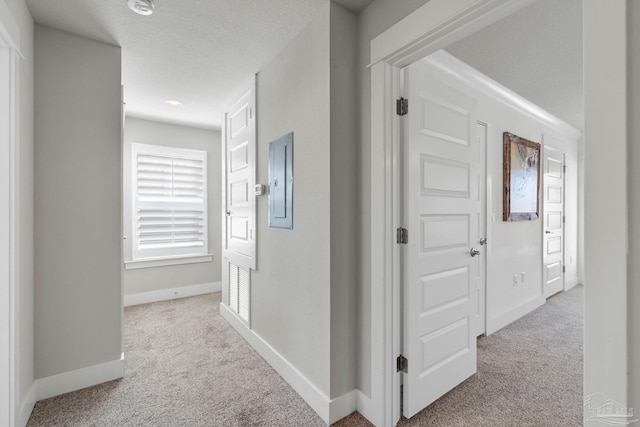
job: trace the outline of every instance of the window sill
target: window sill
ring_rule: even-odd
[[[185,256],[166,258],[158,258],[141,260],[131,261],[125,261],[124,265],[126,270],[158,267],[175,265],[210,262],[213,261],[213,254],[203,255]]]

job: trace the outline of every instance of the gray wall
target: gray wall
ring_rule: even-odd
[[[18,372],[20,392],[18,404],[21,406],[34,381],[34,341],[33,324],[34,320],[33,239],[33,185],[34,177],[33,132],[33,87],[34,55],[33,38],[34,24],[30,14],[23,0],[6,0],[7,5],[20,29],[20,50],[24,57],[20,64],[20,87],[19,96],[21,124],[19,129],[20,139],[19,145],[20,167],[20,230],[18,230],[18,239],[20,247],[20,280],[18,284],[20,293],[19,320],[19,356],[20,372]]]
[[[357,369],[356,357],[357,345],[356,317],[357,259],[358,244],[356,231],[358,226],[357,215],[357,123],[358,119],[357,108],[357,19],[354,14],[331,2],[330,13],[330,106],[331,142],[330,146],[331,190],[331,329],[331,399],[355,389]]]
[[[358,305],[358,352],[357,385],[360,390],[369,396],[371,384],[371,368],[370,364],[371,354],[371,339],[370,318],[371,314],[370,271],[370,240],[371,226],[369,208],[370,208],[371,174],[370,162],[371,154],[370,148],[371,80],[370,71],[367,67],[370,60],[370,43],[374,38],[399,21],[429,1],[427,0],[376,0],[358,15],[358,56],[360,131],[358,154],[359,160],[359,229],[360,259],[357,301]]]
[[[35,352],[35,377],[39,378],[119,359],[121,352],[121,327],[122,313],[121,278],[121,48],[108,45],[36,25],[35,34]]]
[[[629,258],[629,220],[635,219],[629,210],[627,185],[630,175],[627,168],[629,137],[629,124],[635,119],[628,114],[629,78],[636,79],[628,73],[629,33],[624,23],[629,19],[628,0],[606,1],[585,1],[583,5],[584,17],[585,148],[585,169],[584,240],[585,250],[584,347],[584,394],[602,393],[608,398],[627,407],[631,379],[629,375],[629,358],[630,344],[637,339],[638,331],[633,330],[627,310],[630,299],[630,288],[638,285],[629,281],[628,273],[633,260]],[[584,425],[599,425],[596,420]]]
[[[640,259],[640,226],[637,220],[640,210],[640,169],[638,165],[640,161],[640,123],[637,119],[640,113],[640,5],[637,1],[628,1],[629,55],[629,88],[628,121],[630,125],[627,149],[628,153],[627,164],[628,171],[629,235],[629,251],[628,255],[629,265],[628,277],[629,291],[629,308],[630,318],[629,333],[630,347],[629,358],[630,364],[629,368],[631,380],[629,386],[629,407],[635,408],[636,414],[640,407],[640,341],[638,331],[640,331],[640,314],[638,310],[640,306],[640,263],[636,262]]]
[[[268,143],[289,132],[294,132],[294,182],[293,231],[268,227],[268,198],[263,196],[257,198],[257,269],[251,273],[251,328],[323,392],[328,396],[330,391],[330,150],[329,8],[328,3],[326,8],[271,62],[260,71],[257,77],[257,182],[268,184]]]
[[[209,253],[213,255],[213,261],[209,262],[128,270],[123,270],[123,290],[125,295],[175,288],[184,286],[220,282],[221,278],[221,132],[220,131],[190,127],[135,118],[127,116],[125,120],[123,158],[124,167],[123,184],[123,201],[125,209],[131,196],[130,187],[130,169],[125,166],[130,164],[131,142],[169,146],[207,151],[208,177],[208,226],[209,240],[208,245]],[[124,221],[125,235],[131,235],[130,222]],[[127,260],[127,246],[122,249]]]

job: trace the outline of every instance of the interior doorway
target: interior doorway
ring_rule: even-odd
[[[402,69],[453,41],[458,40],[489,24],[494,22],[525,6],[531,2],[515,1],[455,2],[444,5],[439,2],[430,2],[372,42],[372,163],[376,162],[376,155],[387,156],[397,154],[400,137],[398,131],[402,126],[392,107],[392,101],[401,96],[400,76]],[[372,255],[372,266],[381,261],[382,273],[380,281],[374,280],[372,284],[374,300],[374,313],[379,314],[376,309],[385,314],[385,322],[379,323],[372,319],[373,328],[379,327],[378,333],[384,346],[385,360],[393,360],[401,351],[402,340],[396,338],[397,330],[389,325],[399,325],[403,318],[396,302],[375,301],[376,295],[395,295],[403,273],[398,273],[399,252],[387,239],[380,251]],[[376,229],[382,227],[388,236],[402,220],[402,214],[395,206],[399,205],[400,183],[399,172],[391,166],[396,162],[390,161],[378,183],[372,177],[372,186],[387,190],[377,197],[372,191],[372,208],[381,208],[384,214],[379,217],[372,215],[372,246],[376,247]],[[384,403],[382,410],[384,425],[393,425],[400,416],[400,383],[386,363],[382,368],[387,374],[379,384],[372,383],[374,393],[379,390],[380,401]],[[439,25],[448,25],[447,31],[439,31]],[[377,267],[372,267],[372,278],[378,274]],[[379,286],[383,290],[378,293],[374,289]],[[385,241],[384,237],[380,237],[380,243]]]

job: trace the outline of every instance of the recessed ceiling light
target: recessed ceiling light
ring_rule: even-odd
[[[130,9],[137,13],[141,15],[150,15],[153,13],[154,5],[154,0],[128,0],[127,2]]]
[[[179,108],[183,107],[184,105],[184,104],[178,101],[174,100],[166,100],[165,103],[166,104],[172,107]]]

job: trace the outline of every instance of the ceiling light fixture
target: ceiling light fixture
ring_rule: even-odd
[[[128,0],[127,3],[130,9],[137,13],[141,15],[145,15],[145,16],[153,14],[154,4],[154,0]]]
[[[178,101],[174,100],[166,100],[165,103],[166,104],[172,107],[179,108],[184,107],[184,104]]]

